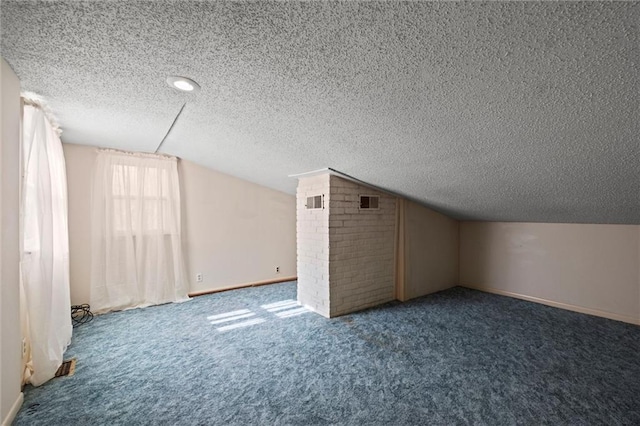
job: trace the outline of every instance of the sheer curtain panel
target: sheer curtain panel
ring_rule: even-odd
[[[63,354],[71,340],[72,328],[70,313],[69,258],[67,211],[67,188],[65,164],[61,141],[58,135],[40,108],[25,103],[23,110],[23,172],[21,210],[22,223],[21,238],[22,249],[21,264],[23,306],[26,310],[27,328],[31,356],[24,379],[37,386],[54,377],[56,371],[63,361]]]
[[[90,302],[92,310],[96,313],[186,300],[188,287],[184,267],[181,239],[180,192],[176,158],[154,154],[132,153],[100,149],[97,155],[93,187],[92,210],[92,268]]]

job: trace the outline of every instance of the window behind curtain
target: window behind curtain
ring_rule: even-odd
[[[187,299],[188,286],[184,266],[181,240],[179,179],[176,158],[160,155],[103,150],[98,150],[94,179],[92,207],[92,271],[90,300],[93,312],[102,312],[133,307],[139,307]]]
[[[119,232],[126,232],[130,225],[135,232],[161,232],[165,234],[176,234],[177,231],[171,222],[169,183],[168,171],[150,167],[137,167],[120,164],[113,164],[112,169],[112,188],[114,229]]]

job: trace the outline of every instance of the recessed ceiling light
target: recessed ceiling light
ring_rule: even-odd
[[[193,80],[185,77],[177,76],[168,76],[166,82],[173,88],[185,92],[194,93],[200,91],[200,86]]]

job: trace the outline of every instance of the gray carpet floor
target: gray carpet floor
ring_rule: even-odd
[[[359,313],[329,320],[288,303],[296,298],[295,282],[201,296],[188,302],[107,314],[77,328],[65,358],[77,357],[76,375],[54,379],[39,388],[26,387],[24,404],[14,424],[21,425],[413,425],[514,425],[519,424],[640,425],[640,327],[458,287],[402,304],[392,303]]]

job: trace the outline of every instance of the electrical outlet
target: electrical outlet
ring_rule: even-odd
[[[280,272],[280,267],[278,266],[275,267],[275,272],[278,273]]]
[[[25,357],[27,352],[27,343],[26,338],[23,338],[22,343],[22,357]]]
[[[196,276],[196,282],[201,283],[203,280],[203,274],[201,273],[197,273]]]

